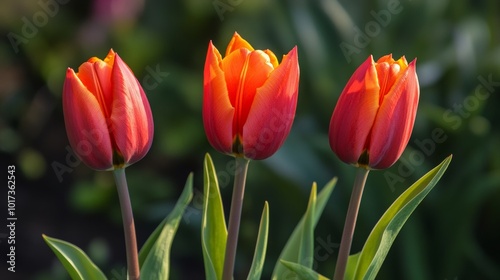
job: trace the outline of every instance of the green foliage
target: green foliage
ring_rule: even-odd
[[[344,279],[354,279],[354,275],[355,275],[358,262],[360,256],[360,252],[349,256],[347,263]]]
[[[306,280],[328,280],[328,278],[322,275],[321,275],[310,268],[306,266],[294,263],[281,260],[281,263],[291,271],[296,274],[299,278],[299,279]]]
[[[56,255],[65,268],[68,273],[73,280],[84,280],[88,279],[103,280],[107,279],[100,269],[93,263],[90,259],[81,249],[74,245],[65,241],[49,237],[45,235],[42,235],[43,239]]]
[[[312,241],[313,243],[314,239],[309,238],[307,234],[305,239],[304,237],[304,231],[312,231],[316,225],[338,179],[334,178],[327,184],[316,198],[316,188],[314,183],[311,191],[310,202],[305,214],[295,228],[288,240],[280,255],[279,260],[276,264],[273,272],[272,279],[277,280],[282,279],[285,275],[289,275],[288,268],[280,261],[286,261],[292,263],[303,263],[302,257],[306,256],[302,248],[313,247]],[[314,207],[314,209],[309,210],[309,207]],[[309,267],[313,266],[311,262],[308,266]]]
[[[439,165],[427,173],[410,187],[402,194],[396,200],[387,210],[373,229],[366,242],[361,252],[357,258],[353,258],[349,261],[357,261],[356,269],[354,273],[354,279],[359,279],[370,280],[374,279],[383,263],[390,248],[397,235],[409,217],[424,198],[435,186],[446,170],[453,156],[449,156]]]
[[[204,164],[204,200],[202,224],[202,247],[205,267],[206,279],[221,279],[222,277],[226,244],[227,240],[227,229],[225,221],[222,200],[220,194],[219,186],[214,165],[210,155],[206,153]],[[267,240],[269,229],[269,207],[266,201],[262,214],[252,264],[247,279],[250,280],[256,280],[261,279],[267,248]]]
[[[446,170],[453,156],[449,156],[439,165],[427,173],[410,187],[402,194],[396,200],[387,210],[373,229],[366,242],[362,251],[349,257],[347,266],[345,279],[353,279],[374,280],[386,257],[389,250],[397,235],[409,217],[424,198],[430,192],[440,179]],[[310,260],[307,255],[301,255],[302,250],[299,250],[299,263],[289,261],[281,260],[282,264],[294,273],[298,275],[300,279],[310,280],[321,279],[328,279],[311,269],[312,265],[309,262],[303,263],[303,259]],[[309,217],[310,208],[315,208],[315,185],[313,185],[309,205],[305,215],[304,230],[308,227],[314,227],[314,224],[307,221]],[[298,246],[302,249],[305,243],[312,243],[313,240],[308,240],[303,238]]]
[[[141,277],[145,279],[168,279],[170,268],[170,251],[174,237],[185,210],[193,196],[193,174],[190,174],[187,180],[183,191],[175,207],[150,236],[143,246],[139,254],[139,262],[141,269]],[[101,271],[89,258],[81,249],[70,243],[43,235],[44,240],[54,252],[73,279],[83,280],[90,279],[107,279]]]
[[[317,196],[317,184],[314,182],[312,185],[311,191],[308,204],[306,211],[304,215],[304,225],[302,231],[301,241],[299,245],[299,252],[298,256],[299,264],[308,268],[312,268],[314,260],[314,229],[316,224],[314,219],[315,215],[316,204]]]
[[[266,201],[263,211],[260,223],[258,235],[255,250],[253,259],[249,274],[246,280],[257,280],[261,279],[261,276],[265,260],[266,253],[267,247],[267,240],[269,229],[269,206]]]
[[[225,221],[223,206],[214,165],[210,155],[206,154],[204,162],[204,186],[203,213],[201,233],[203,255],[206,278],[208,280],[216,280],[222,278],[225,251],[227,239],[227,229]]]
[[[170,251],[175,234],[184,214],[185,209],[191,201],[193,194],[193,174],[190,174],[187,180],[183,191],[174,208],[171,212],[154,231],[143,246],[139,254],[139,260],[141,271],[141,278],[146,279],[168,279],[170,270]]]

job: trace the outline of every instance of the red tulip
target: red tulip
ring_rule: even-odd
[[[271,50],[254,50],[248,42],[235,33],[227,48],[224,59],[210,41],[205,64],[204,76],[203,121],[208,140],[215,149],[223,153],[253,159],[264,159],[274,154],[283,143],[290,130],[295,114],[298,93],[299,71],[297,52],[296,46],[283,58],[281,65]]]
[[[97,170],[108,170],[125,167],[134,163],[143,158],[148,151],[152,143],[153,133],[153,122],[151,110],[145,94],[141,86],[130,69],[114,51],[112,49],[104,60],[94,57],[81,65],[76,74],[72,68],[67,69],[62,98],[65,124],[70,144],[81,160],[90,167]]]
[[[374,62],[372,55],[357,69],[348,82],[340,96],[331,118],[329,134],[330,146],[340,159],[347,163],[373,169],[381,169],[388,168],[397,161],[403,152],[409,140],[413,127],[417,110],[419,95],[419,86],[415,68],[416,59],[412,61],[409,66],[404,56],[395,62],[391,55],[387,55]]]

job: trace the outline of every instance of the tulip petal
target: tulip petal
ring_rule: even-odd
[[[342,161],[352,164],[356,164],[362,154],[367,148],[367,143],[369,135],[379,107],[379,88],[377,74],[372,56],[370,56],[353,74],[349,80],[340,96],[334,111],[330,122],[329,135],[330,145],[332,149]]]
[[[106,117],[109,118],[111,110],[111,106],[113,97],[111,92],[111,76],[112,66],[105,62],[95,57],[93,57],[79,67],[79,71],[76,75],[81,81],[84,86],[88,89],[90,93],[94,95],[101,107],[101,109]]]
[[[226,57],[222,60],[220,65],[221,71],[223,71],[227,88],[227,93],[232,107],[236,107],[238,102],[238,96],[240,84],[242,79],[246,73],[242,73],[247,66],[247,57],[250,55],[251,51],[244,49],[240,49],[237,51],[233,52]]]
[[[112,74],[113,100],[112,106],[111,119],[112,126],[110,129],[119,152],[123,157],[124,163],[130,165],[144,157],[151,147],[153,135],[153,121],[152,114],[148,100],[140,84],[129,67],[123,61],[116,53]]]
[[[386,55],[385,55],[379,58],[376,62],[378,65],[378,63],[382,63],[386,62],[390,64],[394,63],[394,59],[392,58],[392,54],[388,54]]]
[[[252,51],[255,49],[245,40],[236,32],[235,32],[231,40],[228,45],[227,49],[226,50],[225,57],[226,57],[231,53],[241,48],[246,49],[250,51]]]
[[[68,68],[64,85],[62,100],[66,131],[71,145],[82,161],[90,167],[97,170],[107,170],[112,169],[113,165],[112,156],[112,147],[109,132],[104,114],[97,99],[85,86],[72,69]]]
[[[235,113],[232,131],[232,136],[243,137],[243,127],[246,122],[248,115],[258,88],[262,86],[266,81],[269,75],[274,69],[267,54],[259,50],[250,52],[245,49],[241,49],[232,53],[222,61],[222,69],[225,75],[228,93],[232,104],[235,109]]]
[[[272,63],[273,68],[277,68],[279,66],[279,62],[276,56],[271,50],[267,49],[262,51],[265,52],[269,57],[271,65]]]
[[[419,96],[419,86],[415,68],[416,60],[413,60],[400,76],[387,95],[379,110],[373,126],[370,143],[370,150],[369,163],[370,167],[377,169],[383,169],[391,166],[402,154],[410,138],[416,115]]]
[[[299,71],[297,47],[294,47],[283,59],[282,63],[270,74],[266,82],[257,91],[243,129],[243,146],[245,157],[253,159],[263,159],[272,155],[283,143],[291,128],[295,113],[298,95]]]
[[[228,89],[226,85],[226,77],[220,66],[222,59],[218,50],[213,45],[210,41],[207,54],[204,71],[204,84],[203,107],[203,118],[204,128],[209,142],[215,149],[223,153],[231,154],[233,138],[232,133],[233,121],[235,110],[228,94]]]

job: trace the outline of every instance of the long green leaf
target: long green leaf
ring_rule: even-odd
[[[286,261],[294,263],[299,263],[300,259],[299,250],[302,237],[303,230],[305,222],[305,215],[299,222],[292,233],[288,240],[279,257],[279,260]],[[313,225],[315,227],[332,192],[334,188],[338,178],[332,178],[322,190],[317,197],[316,206],[314,210],[314,214]],[[290,272],[287,267],[283,265],[281,261],[278,261],[275,266],[272,277],[273,280],[284,279]]]
[[[354,279],[354,275],[356,272],[357,265],[359,260],[360,252],[357,253],[352,255],[351,254],[348,258],[345,274],[344,279]]]
[[[261,218],[257,240],[253,259],[249,274],[247,278],[249,280],[260,280],[262,272],[265,260],[266,251],[267,247],[267,241],[269,226],[269,206],[266,200]]]
[[[370,234],[359,256],[358,265],[357,265],[354,279],[374,279],[380,268],[392,244],[403,225],[411,214],[423,199],[432,189],[437,183],[444,173],[452,159],[451,154],[439,165],[426,174],[401,194],[382,216]]]
[[[193,174],[191,173],[188,177],[183,191],[171,213],[163,220],[148,239],[142,248],[140,253],[141,275],[141,279],[168,279],[170,266],[170,248],[171,250],[173,240],[185,210],[191,201],[193,196]]]
[[[169,220],[169,216],[162,221],[149,237],[142,247],[139,254],[139,261],[140,267],[142,267],[151,249],[155,243],[162,231],[164,226]],[[191,173],[188,177],[182,194],[181,195],[178,203],[181,201],[187,201],[187,198],[191,196],[192,198],[193,180],[193,174]],[[177,208],[177,203],[176,206]]]
[[[306,266],[301,265],[296,263],[284,261],[285,260],[281,260],[281,262],[284,266],[297,275],[298,275],[299,279],[304,280],[328,280],[328,278],[316,272],[312,269]]]
[[[56,255],[67,271],[73,280],[84,280],[88,279],[103,280],[107,279],[103,273],[89,258],[81,249],[74,245],[65,241],[58,239],[49,237],[45,235],[42,235],[43,238],[48,245],[53,251]]]
[[[227,230],[222,201],[215,169],[210,155],[206,154],[204,162],[204,195],[203,212],[201,233],[204,264],[206,277],[207,280],[217,280],[222,278],[225,251],[227,239]]]
[[[302,236],[301,241],[299,245],[299,258],[298,263],[308,268],[312,268],[314,260],[314,227],[315,229],[314,215],[316,206],[317,194],[317,185],[314,181],[312,187],[308,204],[304,218],[304,225],[302,229]]]

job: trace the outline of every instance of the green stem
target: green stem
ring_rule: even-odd
[[[349,204],[344,227],[336,266],[333,280],[344,280],[344,276],[348,259],[355,227],[356,221],[361,200],[364,187],[368,176],[369,170],[364,168],[359,168],[356,174],[355,180]]]
[[[236,253],[239,230],[241,217],[241,213],[244,196],[244,192],[247,172],[249,163],[249,160],[242,157],[235,157],[236,167],[233,192],[232,198],[229,221],[228,235],[225,254],[223,273],[223,280],[229,280],[233,279],[234,266]]]
[[[125,241],[126,249],[127,263],[129,279],[134,280],[140,280],[140,271],[139,266],[137,244],[136,237],[133,214],[131,204],[124,168],[114,169],[114,175],[118,193],[122,215],[124,230]]]

